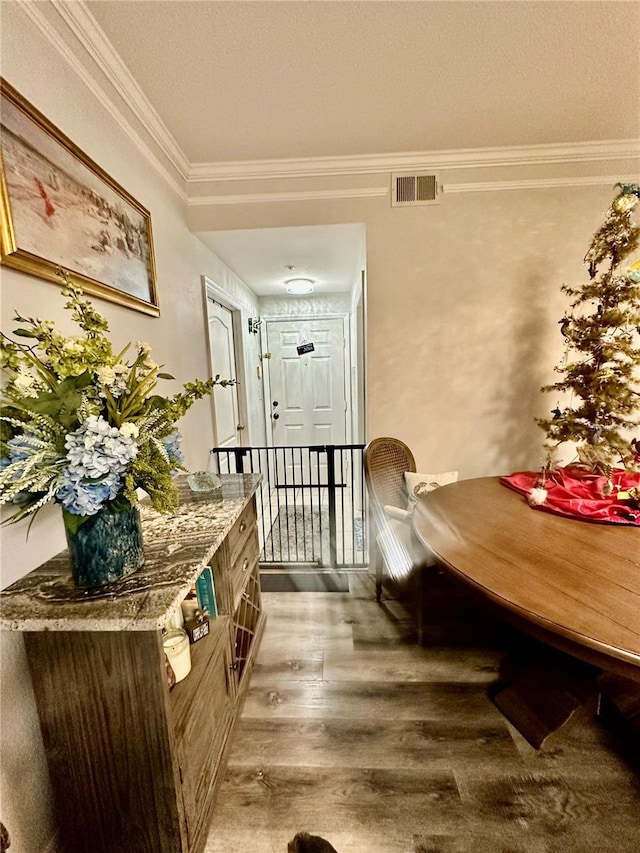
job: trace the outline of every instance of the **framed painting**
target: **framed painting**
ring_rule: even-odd
[[[60,270],[64,268],[85,292],[155,316],[159,314],[150,213],[2,78],[0,82],[0,119],[1,141],[0,176],[0,203],[2,215],[0,242],[2,264],[58,284],[62,283]]]

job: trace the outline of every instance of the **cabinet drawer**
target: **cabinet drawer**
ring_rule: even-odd
[[[230,562],[232,569],[236,562],[239,554],[245,544],[247,539],[251,533],[256,527],[257,521],[255,499],[252,499],[234,525],[228,535],[228,543]]]
[[[232,613],[237,608],[243,589],[252,570],[258,561],[259,555],[259,541],[256,527],[254,526],[251,530],[249,535],[242,547],[237,554],[235,560],[231,561],[229,573],[229,577],[232,594]]]

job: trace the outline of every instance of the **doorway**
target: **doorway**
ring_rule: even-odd
[[[263,443],[255,440],[258,432],[252,425],[253,441],[231,443],[232,430],[225,450],[222,433],[214,457],[219,470],[240,472],[259,471],[264,476],[257,502],[263,564],[334,565],[343,567],[361,565],[366,548],[364,493],[361,460],[365,418],[364,412],[366,301],[365,285],[366,253],[365,231],[362,224],[307,226],[201,234],[201,238],[253,293],[254,301],[244,293],[242,330],[246,332],[244,357],[249,385],[249,411],[252,419],[262,412]],[[300,274],[312,285],[313,295],[286,297],[289,279]],[[241,293],[240,283],[229,281]]]
[[[215,386],[212,397],[214,432],[217,447],[241,446],[245,443],[247,402],[243,380],[242,337],[242,321],[241,312],[229,299],[227,294],[213,282],[205,277],[203,283],[207,315],[208,346],[211,371],[211,375],[236,381],[232,384],[225,387]]]
[[[271,430],[271,445],[290,447],[345,444],[347,434],[347,381],[345,321],[339,317],[266,321],[267,348],[270,354],[268,380],[269,425]],[[310,472],[306,471],[301,473],[305,481],[309,480]],[[290,482],[294,481],[293,472],[288,472]],[[319,474],[325,479],[326,467]]]
[[[238,308],[242,313],[241,330],[244,334],[241,354],[246,373],[245,377],[238,376],[239,384],[245,379],[249,422],[243,420],[252,436],[243,438],[245,444],[277,444],[279,431],[272,437],[271,403],[268,384],[262,382],[262,376],[269,373],[268,355],[271,344],[267,339],[267,324],[277,321],[305,321],[320,318],[346,318],[343,331],[346,384],[345,392],[349,407],[344,438],[358,443],[365,440],[366,283],[365,274],[367,263],[366,228],[363,222],[338,223],[196,232],[197,236],[227,268],[220,272],[220,292],[214,299],[232,309]],[[311,292],[302,296],[289,294],[289,279],[302,277],[312,285]],[[262,321],[256,334],[251,321]],[[237,301],[231,304],[225,296]]]

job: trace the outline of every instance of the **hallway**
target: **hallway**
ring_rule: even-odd
[[[444,604],[426,649],[414,642],[400,606],[388,600],[380,608],[373,599],[373,585],[364,573],[352,576],[351,593],[262,593],[268,622],[210,832],[206,853],[284,853],[294,833],[305,830],[325,837],[342,853],[632,853],[640,831],[640,788],[637,775],[618,747],[618,742],[589,715],[583,714],[571,727],[550,737],[542,751],[535,751],[503,718],[485,694],[503,660],[504,631],[486,631],[487,616]]]

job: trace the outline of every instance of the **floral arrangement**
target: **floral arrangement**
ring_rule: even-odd
[[[231,381],[218,378],[186,383],[182,392],[168,398],[154,393],[159,380],[174,379],[153,360],[148,343],[129,344],[116,354],[107,336],[108,324],[63,272],[65,305],[82,334],[65,337],[51,321],[17,316],[13,337],[26,340],[15,341],[2,334],[0,361],[4,382],[0,420],[0,505],[10,503],[18,507],[8,521],[14,522],[34,513],[51,499],[61,505],[66,528],[73,533],[89,518],[105,508],[118,512],[137,505],[136,489],[141,488],[149,495],[152,504],[159,512],[170,513],[177,507],[178,493],[172,475],[183,468],[179,433],[175,425],[195,401],[211,393],[215,384],[228,385]]]

